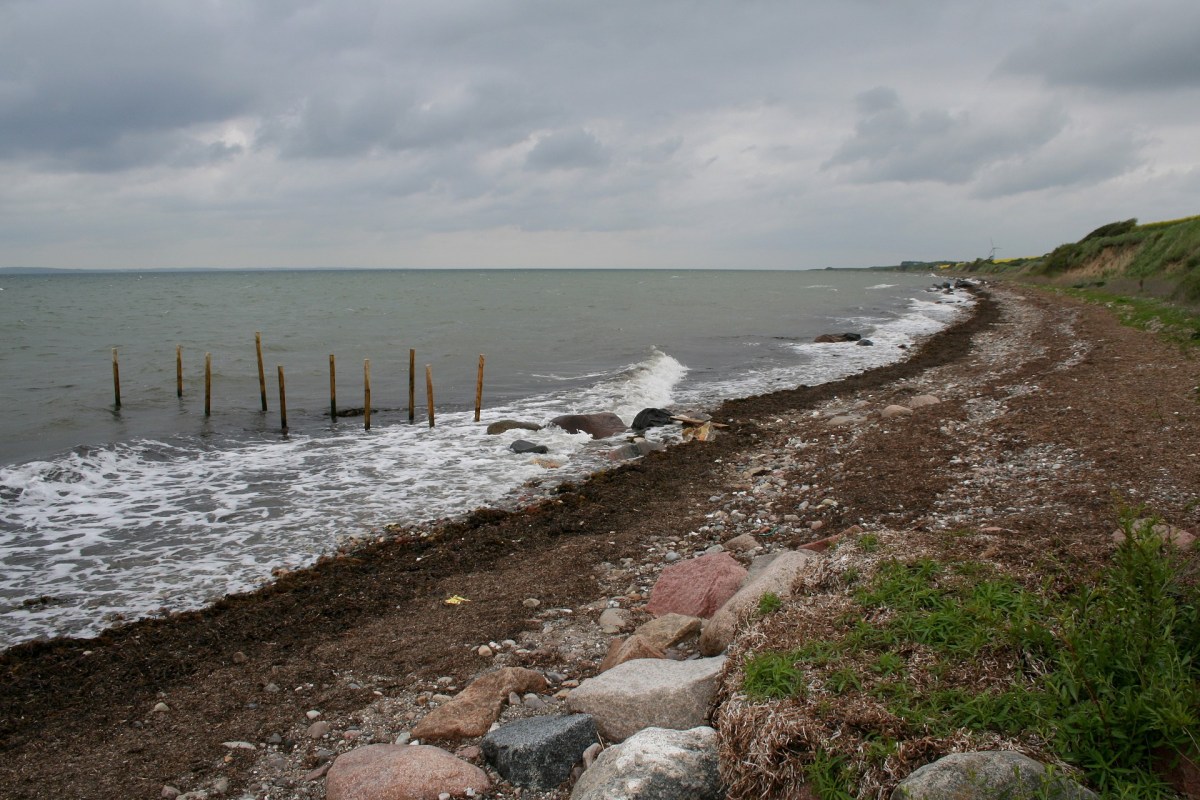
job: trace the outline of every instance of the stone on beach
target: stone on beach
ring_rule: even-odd
[[[489,733],[481,742],[481,748],[488,760],[505,779],[515,785],[542,791],[552,790],[568,778],[574,765],[580,760],[584,752],[599,739],[593,718],[584,714],[566,716],[546,716],[517,720]]]
[[[601,613],[598,620],[598,624],[603,632],[607,634],[615,634],[631,626],[631,621],[629,612],[624,609],[618,608],[608,608]]]
[[[1048,800],[1094,800],[1096,795],[1061,773],[1049,773],[1044,765],[1018,752],[1008,751],[987,751],[981,752],[954,753],[916,770],[898,784],[891,794],[892,800],[989,800],[1000,797],[1021,798],[1044,798]]]
[[[614,639],[610,644],[609,651],[598,668],[598,672],[602,673],[622,663],[638,659],[661,659],[666,657],[663,649],[657,647],[644,638],[636,634],[624,639]]]
[[[667,613],[643,624],[635,630],[634,635],[639,637],[651,646],[661,650],[665,650],[699,634],[703,622],[700,618],[692,616],[674,613]]]
[[[484,771],[438,748],[426,745],[373,744],[352,750],[338,757],[329,769],[326,778],[326,800],[433,800],[443,793],[456,797],[466,796],[468,789],[483,793],[490,788],[490,781]]]
[[[471,738],[484,735],[499,717],[504,703],[510,693],[544,692],[549,687],[541,673],[518,667],[506,667],[480,677],[450,701],[428,713],[412,730],[413,737],[422,740],[451,740]]]
[[[815,553],[806,549],[781,553],[774,557],[766,568],[752,578],[716,612],[704,627],[700,636],[699,649],[703,655],[711,656],[723,652],[732,640],[736,630],[739,616],[757,604],[762,596],[769,592],[782,598],[791,596],[793,583],[803,574],[815,569],[821,558]]]
[[[717,800],[724,796],[718,771],[718,735],[712,727],[700,726],[687,730],[670,730],[654,727],[642,731],[620,744],[603,751],[575,785],[569,800]]]
[[[610,741],[620,741],[647,727],[658,727],[683,730],[706,724],[709,706],[716,688],[716,680],[726,659],[722,657],[682,661],[641,659],[626,662],[585,681],[567,696],[567,706],[572,712],[592,714],[601,736]]]
[[[884,419],[891,419],[897,417],[913,415],[913,408],[894,404],[886,406],[879,414]]]
[[[917,409],[941,403],[940,399],[932,395],[918,395],[911,398],[907,404],[910,409]]]
[[[747,571],[729,553],[714,553],[687,560],[665,568],[651,591],[651,598],[645,609],[655,616],[673,613],[696,617],[709,617],[736,593],[747,575]]]

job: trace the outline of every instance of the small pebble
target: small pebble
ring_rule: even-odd
[[[234,664],[245,664],[248,660],[247,656],[243,652],[239,651],[234,653],[231,659]]]
[[[321,718],[321,712],[317,710],[310,710],[306,712],[306,717],[310,720],[315,720]]]
[[[540,600],[533,598],[528,598],[524,600],[523,599],[522,604],[525,608],[532,609],[536,608],[540,606]]]
[[[477,653],[480,657],[487,658],[491,658],[494,654],[493,650],[487,645],[482,645],[477,648]]]
[[[319,739],[327,735],[332,730],[332,725],[327,721],[322,720],[315,722],[307,728],[306,735],[311,739]]]
[[[411,739],[411,733],[407,732],[403,732],[398,734],[394,740],[394,743],[398,745],[403,745],[408,743]]]
[[[164,702],[159,702],[154,706],[153,711],[159,713],[166,713],[170,711],[170,707]]]

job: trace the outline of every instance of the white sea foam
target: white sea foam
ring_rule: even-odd
[[[0,610],[0,645],[58,632],[92,636],[117,620],[198,606],[231,592],[252,588],[268,578],[273,567],[298,567],[333,549],[342,536],[368,533],[374,525],[435,519],[496,502],[531,478],[555,477],[533,458],[512,453],[508,446],[519,437],[547,446],[555,458],[570,461],[561,475],[574,475],[597,464],[598,449],[587,436],[552,428],[487,436],[466,412],[439,415],[436,427],[396,425],[365,432],[347,423],[345,432],[321,437],[303,436],[210,449],[148,441],[77,451],[59,459],[0,469],[0,525],[5,533],[0,543],[0,596],[11,599]],[[556,415],[580,411],[614,411],[628,422],[644,406],[672,404],[672,390],[687,372],[678,361],[656,350],[643,362],[609,375],[582,392],[564,392],[490,410],[489,418],[513,417],[544,423]]]

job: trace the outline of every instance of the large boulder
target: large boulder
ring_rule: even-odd
[[[412,730],[412,737],[422,740],[456,740],[483,736],[498,718],[510,693],[522,694],[543,692],[549,687],[541,673],[518,667],[507,667],[480,677],[450,701],[428,713]]]
[[[542,716],[519,720],[509,723],[488,734],[481,742],[481,748],[487,759],[507,781],[515,785],[542,791],[552,790],[564,782],[587,748],[598,741],[596,726],[591,717],[583,714],[566,716]]]
[[[822,334],[814,338],[814,342],[819,343],[828,343],[851,342],[861,340],[861,334],[853,333],[840,333],[838,334]]]
[[[594,439],[603,439],[625,431],[627,427],[618,415],[610,412],[601,412],[597,413],[562,415],[551,420],[550,424],[563,429],[572,434],[582,432],[587,433]]]
[[[716,731],[709,727],[698,727],[688,730],[669,730],[648,727],[623,743],[606,749],[579,779],[570,796],[571,800],[719,800],[724,797],[718,771],[718,739]]]
[[[779,553],[773,557],[765,569],[751,577],[712,617],[704,627],[700,637],[699,648],[702,654],[710,656],[723,652],[732,640],[735,633],[740,615],[757,606],[761,597],[769,592],[781,597],[791,596],[793,583],[801,575],[816,568],[822,557],[810,550],[798,550]]]
[[[567,696],[567,706],[572,712],[592,715],[602,736],[609,741],[620,741],[647,727],[658,727],[681,730],[704,725],[715,690],[717,677],[725,661],[724,656],[683,661],[644,659],[628,661],[585,681]]]
[[[646,610],[656,616],[673,613],[696,617],[709,617],[737,592],[748,572],[728,553],[720,552],[701,556],[674,564],[664,569],[654,586]]]
[[[547,446],[538,444],[522,439],[516,439],[509,445],[509,449],[513,452],[519,454],[547,454],[549,451]]]
[[[468,789],[478,793],[487,792],[491,783],[484,771],[436,747],[421,745],[374,744],[354,749],[338,757],[327,772],[325,789],[327,800],[435,800],[442,792],[455,797],[465,797]]]
[[[1095,794],[1059,772],[1048,771],[1044,765],[1017,752],[1009,751],[987,751],[952,754],[916,770],[896,786],[891,795],[891,800],[992,800],[996,798],[1010,798],[1014,800],[1095,800]]]

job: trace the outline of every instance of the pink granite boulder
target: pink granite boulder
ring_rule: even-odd
[[[484,771],[436,747],[421,745],[374,744],[352,750],[338,757],[328,771],[326,778],[326,800],[436,800],[440,794],[447,793],[453,797],[465,797],[469,788],[480,794],[490,789],[490,781]]]
[[[672,613],[704,618],[710,617],[731,597],[735,594],[747,576],[747,570],[726,552],[702,555],[664,568],[652,591],[646,610],[656,616]]]

